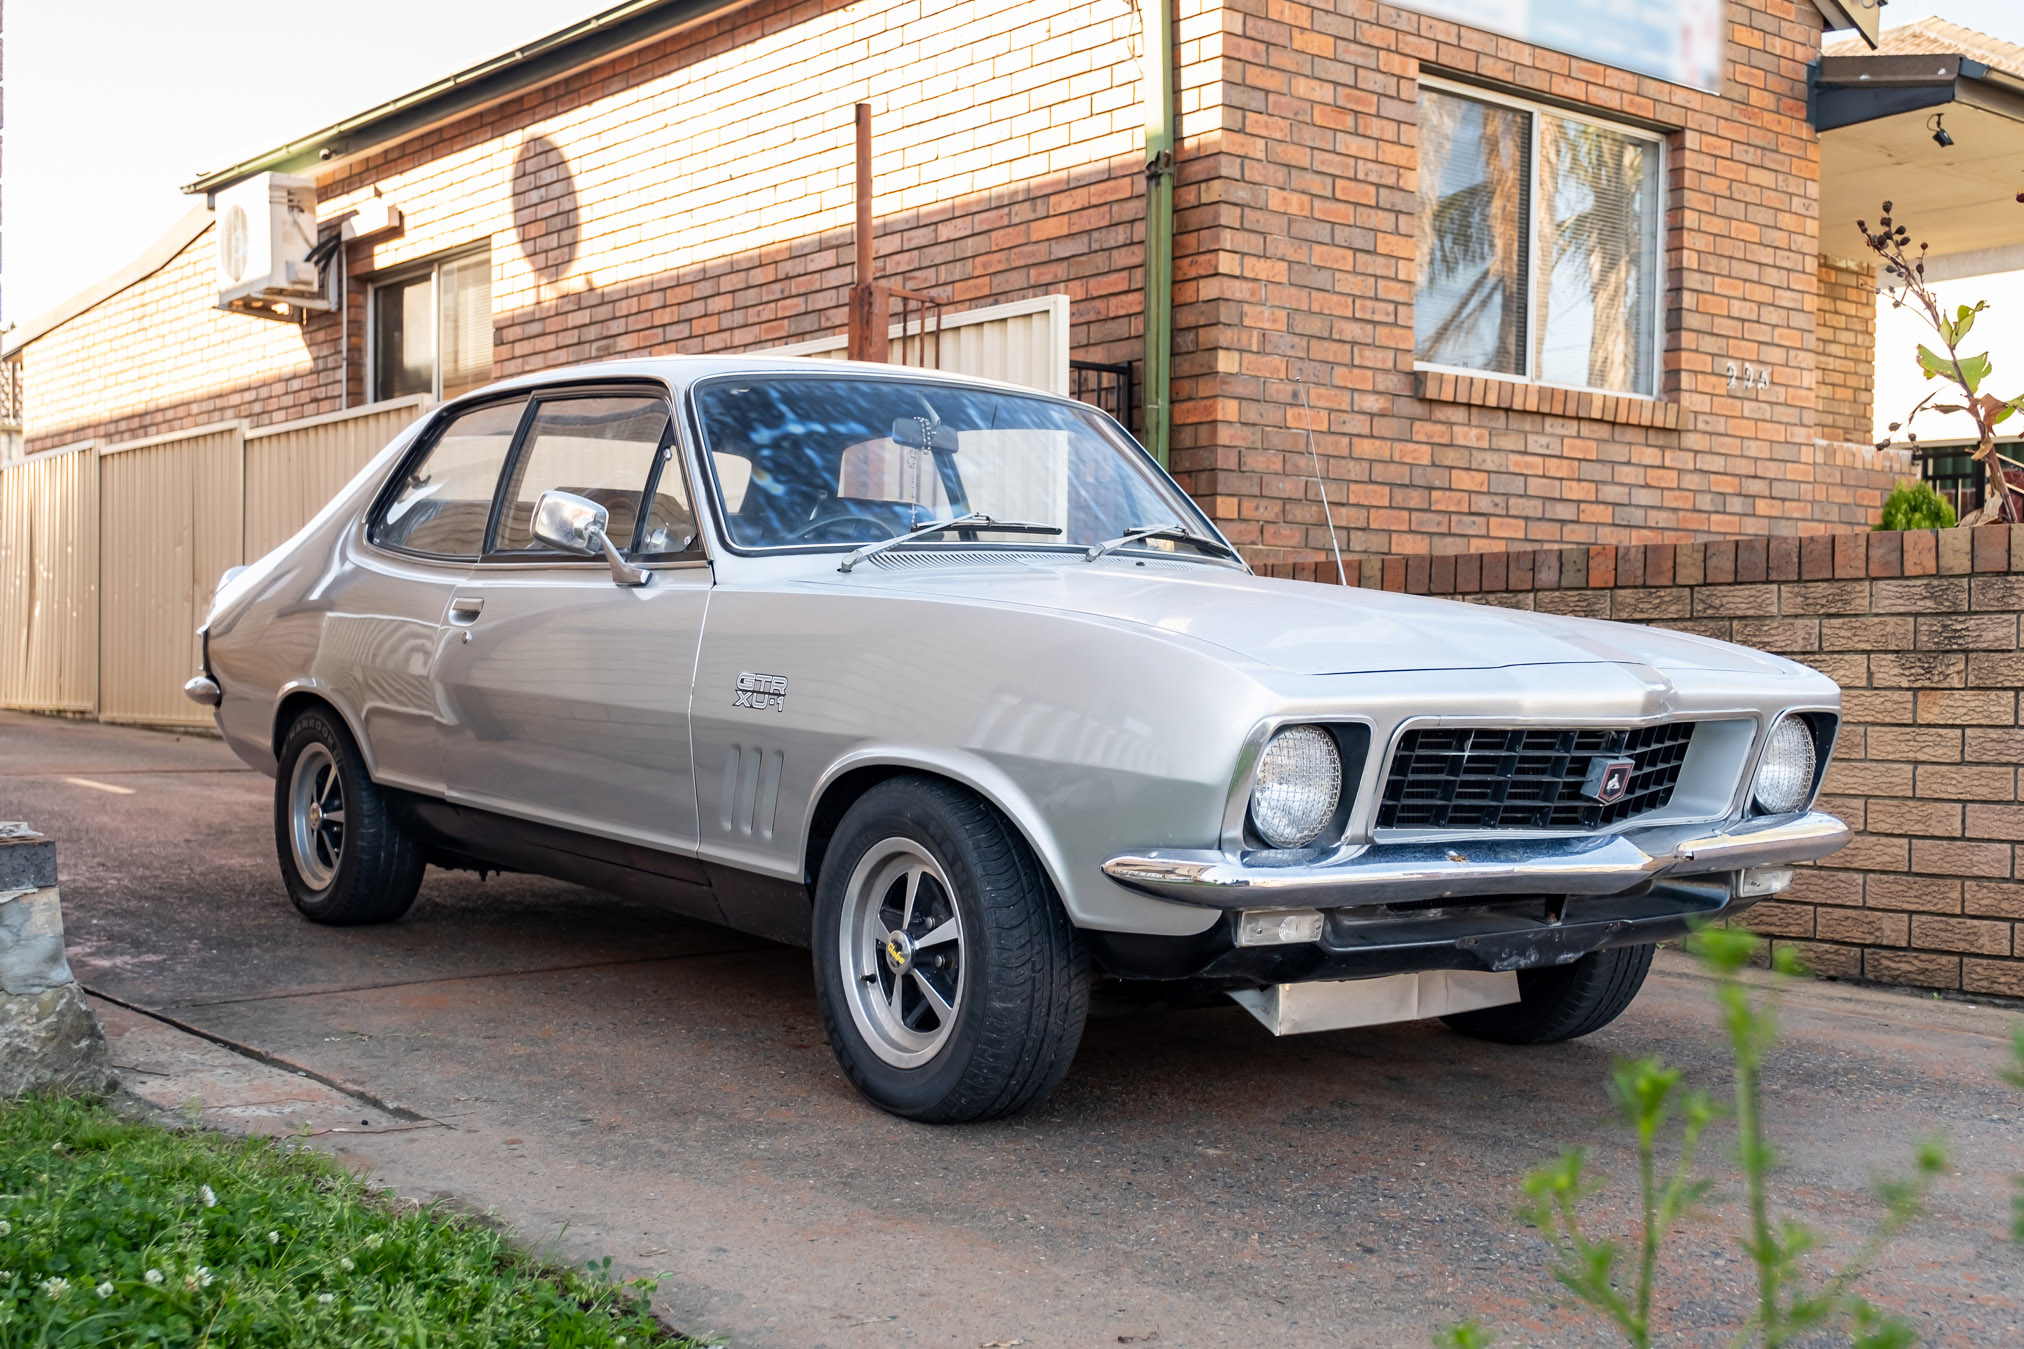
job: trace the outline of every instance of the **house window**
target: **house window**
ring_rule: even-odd
[[[421,393],[446,400],[491,381],[493,337],[490,290],[491,268],[489,250],[462,253],[376,284],[371,291],[370,361],[373,378],[372,399],[380,400]]]
[[[1415,358],[1420,366],[1471,371],[1553,384],[1651,396],[1657,391],[1662,143],[1654,135],[1546,108],[1423,84],[1419,96],[1419,161],[1416,235]]]

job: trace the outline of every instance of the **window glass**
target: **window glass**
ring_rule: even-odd
[[[463,256],[443,263],[438,270],[438,325],[442,399],[449,400],[492,380],[493,332],[491,309],[491,264],[489,252]]]
[[[1524,374],[1528,278],[1527,225],[1529,215],[1531,118],[1522,111],[1422,88],[1420,110],[1415,318],[1416,358],[1422,362],[1509,374]]]
[[[370,306],[372,361],[371,398],[385,399],[420,393],[449,400],[492,380],[493,338],[489,250],[448,259],[415,276],[375,285]]]
[[[542,549],[532,534],[532,516],[540,495],[558,489],[599,503],[609,512],[608,535],[621,549],[633,546],[645,491],[664,450],[671,445],[671,425],[666,403],[654,397],[605,396],[546,400],[538,406],[501,515],[495,549],[504,552]],[[696,533],[678,465],[667,463],[646,516],[643,553],[671,554],[683,552]]]
[[[1652,142],[1584,121],[1542,114],[1539,131],[1539,248],[1544,284],[1539,299],[1537,378],[1553,383],[1649,394],[1654,391],[1653,332],[1657,284],[1658,155]]]
[[[427,274],[409,281],[382,285],[373,291],[372,315],[374,326],[374,396],[383,399],[434,392],[433,284]]]
[[[883,540],[937,520],[981,511],[1000,521],[1054,526],[1059,535],[994,533],[989,527],[932,537],[923,546],[976,541],[1083,547],[1144,527],[1175,526],[1211,535],[1190,502],[1146,465],[1121,434],[1095,412],[1053,400],[909,380],[781,376],[707,382],[694,396],[730,541],[739,547],[762,548],[855,544]]]
[[[477,557],[481,552],[495,491],[526,402],[522,399],[483,407],[460,415],[447,426],[421,460],[412,466],[374,529],[376,543],[447,557]]]

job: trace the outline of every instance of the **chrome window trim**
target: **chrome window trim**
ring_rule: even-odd
[[[1657,725],[1684,722],[1748,721],[1753,724],[1752,739],[1738,783],[1731,788],[1727,809],[1714,813],[1665,817],[1654,821],[1651,812],[1595,829],[1555,829],[1440,830],[1378,827],[1374,824],[1376,799],[1371,800],[1372,811],[1364,816],[1364,834],[1373,842],[1435,842],[1470,839],[1543,839],[1597,836],[1662,825],[1708,823],[1733,818],[1743,812],[1766,737],[1764,715],[1759,708],[1740,707],[1732,709],[1706,709],[1683,713],[1664,713],[1635,718],[1576,716],[1530,719],[1491,715],[1408,717],[1394,727],[1380,760],[1376,791],[1381,794],[1403,737],[1410,730],[1477,727],[1523,729],[1534,725],[1541,729],[1641,729]]]

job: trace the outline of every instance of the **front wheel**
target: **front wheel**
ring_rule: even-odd
[[[285,886],[297,910],[314,922],[331,925],[357,925],[390,922],[400,918],[413,903],[425,868],[424,854],[365,770],[364,762],[350,734],[335,715],[320,709],[303,712],[290,726],[281,747],[276,778],[275,821],[277,850]]]
[[[1046,1097],[1064,1076],[1078,1046],[1087,1011],[1089,964],[1082,944],[1024,838],[989,804],[951,783],[905,776],[877,785],[848,810],[826,852],[817,886],[813,948],[818,993],[828,1038],[845,1075],[870,1101],[899,1116],[934,1123],[981,1121],[1015,1113]]]
[[[1568,964],[1518,971],[1520,1002],[1455,1014],[1442,1018],[1449,1027],[1471,1037],[1503,1044],[1528,1045],[1556,1042],[1587,1035],[1614,1021],[1637,995],[1649,972],[1655,948],[1647,944],[1593,952]]]

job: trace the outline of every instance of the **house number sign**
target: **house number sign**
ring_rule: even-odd
[[[1762,366],[1744,363],[1739,366],[1736,361],[1729,361],[1726,366],[1727,388],[1733,392],[1738,388],[1739,382],[1746,393],[1752,390],[1768,391],[1771,386],[1771,369],[1767,364]]]

